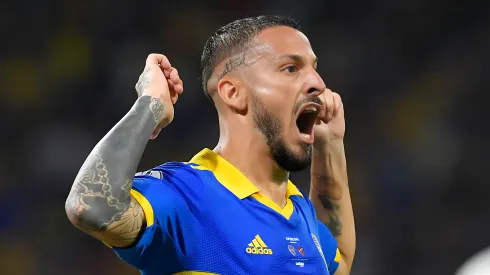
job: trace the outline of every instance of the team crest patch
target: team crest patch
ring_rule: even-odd
[[[292,245],[288,245],[288,249],[290,253],[294,256],[296,256],[296,253],[294,247]]]
[[[153,177],[158,179],[162,179],[163,177],[161,171],[151,170],[146,170],[148,171],[140,172],[136,173],[135,176],[145,176],[145,175]]]
[[[298,246],[298,250],[303,257],[305,253],[304,252],[304,248],[300,246]]]

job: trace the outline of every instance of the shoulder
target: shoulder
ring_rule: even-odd
[[[135,174],[135,177],[147,177],[147,176],[161,180],[166,181],[171,180],[175,178],[180,176],[180,177],[188,175],[192,169],[191,164],[184,162],[168,162],[145,171],[139,172]]]
[[[295,204],[301,211],[305,217],[309,224],[310,222],[314,227],[316,224],[316,212],[314,207],[313,204],[309,198],[303,191],[298,189],[298,194],[290,197],[295,203]]]
[[[160,220],[160,224],[168,220],[177,220],[177,214],[182,218],[190,216],[189,204],[192,204],[192,200],[199,192],[198,188],[191,188],[191,186],[200,186],[200,175],[195,173],[194,169],[186,163],[180,162],[168,162],[153,168],[146,171],[136,173],[134,177],[131,193],[134,198],[141,206],[147,218],[147,224],[152,225],[154,220]]]
[[[305,192],[298,188],[293,184],[291,183],[292,186],[294,186],[294,189],[292,187],[288,187],[289,190],[294,190],[292,193],[291,199],[295,201],[297,205],[301,207],[302,209],[309,210],[310,213],[311,211],[311,214],[315,215],[315,211],[312,203],[308,196]]]
[[[155,183],[157,182],[162,183],[172,184],[172,183],[185,181],[190,179],[193,180],[200,178],[200,174],[198,169],[193,169],[194,164],[183,162],[168,162],[148,170],[141,172],[135,173],[135,179],[146,179],[151,181]]]
[[[314,206],[312,202],[309,198],[309,196],[302,191],[300,189],[300,191],[302,194],[302,200],[305,205],[305,207],[309,209],[311,211],[312,215],[316,217],[316,214]]]
[[[147,193],[150,191],[154,193],[171,190],[183,195],[185,194],[198,192],[204,187],[203,183],[207,181],[209,177],[209,171],[204,170],[199,168],[196,164],[184,162],[168,162],[146,171],[136,173],[134,178],[133,189]]]

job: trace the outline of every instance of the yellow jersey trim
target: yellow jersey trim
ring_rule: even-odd
[[[130,193],[140,205],[142,208],[145,214],[146,222],[146,226],[148,227],[154,224],[154,213],[152,207],[150,203],[142,194],[137,191],[131,188]]]
[[[146,220],[147,226],[149,226],[153,225],[154,221],[154,215],[152,207],[148,200],[140,193],[137,191],[131,188],[130,193],[140,205],[144,211]],[[113,250],[113,246],[110,245],[103,241],[101,242]]]
[[[198,271],[182,271],[184,272],[179,272],[172,275],[219,275],[218,273],[214,273]]]
[[[334,260],[335,262],[340,263],[340,261],[341,255],[339,250],[337,247],[336,252],[336,254]]]
[[[101,240],[103,244],[107,246],[108,248],[113,249],[113,247],[102,240]]]
[[[215,152],[207,148],[205,148],[191,159],[190,162],[199,165],[193,168],[196,169],[211,171],[222,185],[240,199],[243,199],[251,196],[261,203],[279,213],[289,220],[294,210],[293,204],[289,197],[295,195],[303,197],[302,193],[298,189],[290,180],[288,180],[286,194],[286,205],[282,208],[275,203],[270,199],[260,193],[258,188],[235,167]]]

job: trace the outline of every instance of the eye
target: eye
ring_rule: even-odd
[[[293,73],[297,71],[298,71],[298,70],[297,66],[293,65],[291,65],[287,66],[285,69],[284,67],[284,71],[285,71],[289,73]]]

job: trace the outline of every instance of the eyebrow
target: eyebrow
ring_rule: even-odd
[[[277,58],[279,60],[290,59],[298,63],[302,63],[304,64],[308,63],[303,56],[294,54],[285,54],[287,55],[282,55]],[[313,64],[316,65],[317,65],[318,59],[315,55],[313,58]]]

